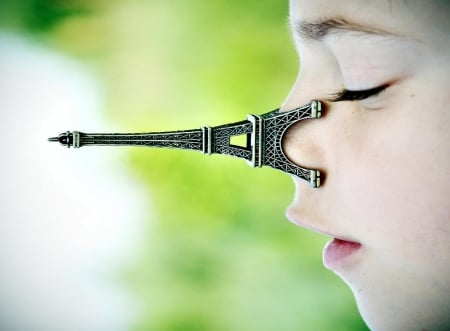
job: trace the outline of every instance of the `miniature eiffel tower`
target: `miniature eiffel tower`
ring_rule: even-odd
[[[143,146],[195,150],[207,154],[222,154],[244,159],[253,167],[269,166],[308,181],[314,187],[319,187],[321,178],[320,171],[315,169],[306,169],[291,162],[284,153],[282,147],[283,136],[289,127],[300,120],[320,118],[321,114],[321,102],[315,100],[310,103],[301,107],[285,112],[281,112],[277,109],[262,115],[248,115],[247,120],[214,127],[205,126],[199,129],[178,131],[141,133],[109,133],[105,134],[91,133],[85,133],[77,131],[62,133],[57,137],[49,138],[49,141],[57,141],[66,146],[75,148],[98,145],[105,146]],[[245,146],[236,145],[231,143],[232,137],[246,135],[246,142]]]

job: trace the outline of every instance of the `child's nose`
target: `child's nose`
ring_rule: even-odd
[[[295,164],[305,168],[322,170],[321,171],[324,175],[324,156],[323,139],[321,136],[321,130],[323,130],[322,119],[313,119],[300,121],[288,128],[283,140],[283,151],[288,159]]]
[[[326,176],[324,160],[325,155],[324,151],[325,129],[325,119],[321,116],[320,118],[308,119],[299,121],[288,127],[283,137],[282,146],[285,156],[293,163],[303,168],[312,169],[318,169],[321,173],[321,180],[322,184]],[[290,97],[289,95],[281,109],[281,111],[287,111],[312,101],[307,99],[306,90],[302,90],[300,94],[295,85]],[[324,105],[322,102],[322,116],[324,115]],[[309,93],[312,97],[313,93]]]

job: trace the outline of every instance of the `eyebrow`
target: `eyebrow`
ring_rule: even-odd
[[[325,18],[313,21],[295,21],[291,23],[293,30],[306,39],[320,41],[326,36],[334,33],[345,32],[361,32],[367,34],[388,36],[392,34],[375,27],[355,22],[352,22],[342,18]]]

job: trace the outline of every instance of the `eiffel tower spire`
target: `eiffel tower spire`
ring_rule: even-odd
[[[308,181],[314,187],[320,187],[321,171],[314,169],[307,169],[293,163],[287,158],[282,149],[282,143],[284,134],[290,126],[301,120],[319,118],[321,114],[321,102],[314,100],[310,104],[285,112],[280,112],[278,109],[262,115],[248,115],[247,120],[214,127],[205,126],[199,129],[178,131],[141,133],[85,133],[77,131],[61,133],[58,137],[49,138],[49,141],[60,142],[63,146],[78,148],[84,146],[142,146],[196,150],[206,154],[222,154],[244,159],[253,167],[269,166]],[[231,143],[231,137],[245,135],[246,142],[244,146],[235,145]]]

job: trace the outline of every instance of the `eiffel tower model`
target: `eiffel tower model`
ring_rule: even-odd
[[[282,145],[283,137],[289,127],[300,120],[320,118],[322,109],[320,101],[315,100],[310,103],[286,112],[281,112],[277,109],[262,115],[248,115],[246,120],[214,127],[204,126],[199,129],[176,131],[140,133],[86,133],[75,131],[62,133],[57,137],[49,138],[49,141],[60,142],[63,146],[78,148],[84,146],[141,146],[195,150],[207,154],[219,154],[232,156],[246,160],[253,167],[268,166],[308,181],[315,189],[321,185],[321,175],[319,170],[313,169],[307,169],[295,164],[289,160],[283,151]],[[236,136],[246,136],[246,143],[242,146],[232,144],[231,139]]]

